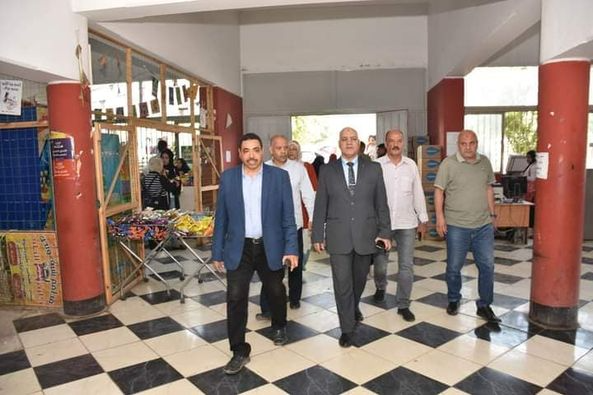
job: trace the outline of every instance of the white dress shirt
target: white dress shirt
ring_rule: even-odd
[[[424,223],[428,221],[425,197],[418,168],[414,161],[406,157],[402,156],[400,163],[396,165],[386,155],[376,160],[381,164],[385,184],[390,215],[392,230],[399,229],[407,229],[416,228],[419,222]]]
[[[358,170],[358,163],[359,157],[358,155],[353,158],[353,159],[349,161],[343,158],[338,159],[341,161],[345,179],[347,186],[349,183],[348,176],[349,168],[347,164],[351,162],[353,165],[354,178],[355,184],[356,184],[358,177],[357,178]]]
[[[297,229],[303,228],[303,217],[301,205],[301,197],[310,218],[312,218],[314,210],[315,193],[310,180],[306,169],[303,163],[288,159],[286,163],[282,166],[278,166],[271,160],[267,161],[266,164],[280,168],[288,172],[291,185],[295,216],[295,221]]]

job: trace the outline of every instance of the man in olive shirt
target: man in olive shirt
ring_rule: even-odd
[[[441,163],[435,182],[435,205],[437,220],[437,231],[441,237],[446,236],[447,250],[447,261],[446,278],[449,304],[446,312],[451,315],[457,314],[461,297],[461,271],[468,251],[472,251],[479,273],[478,285],[479,299],[477,303],[477,315],[491,322],[500,322],[499,318],[495,315],[490,306],[493,300],[494,251],[495,210],[494,195],[492,185],[495,181],[490,160],[485,156],[477,153],[478,142],[476,134],[469,130],[464,130],[459,133],[457,144],[458,148],[457,153],[448,157]]]

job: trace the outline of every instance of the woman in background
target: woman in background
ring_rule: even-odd
[[[173,159],[170,154],[170,152],[164,151],[160,154],[162,162],[164,171],[164,175],[175,185],[175,189],[171,193],[173,196],[174,208],[179,209],[180,207],[179,196],[181,192],[181,185],[179,173],[177,169],[173,163]]]
[[[182,175],[190,172],[191,170],[185,159],[181,158],[177,158],[174,162],[175,168],[177,169],[178,173]]]
[[[526,201],[535,202],[535,185],[537,165],[536,162],[536,151],[531,150],[526,153],[528,165],[523,171],[521,175],[526,176],[527,180],[527,192],[525,198]]]
[[[144,177],[142,181],[143,205],[146,207],[150,207],[156,210],[168,210],[170,205],[169,198],[169,192],[176,190],[176,185],[168,180],[163,174],[163,161],[158,157],[152,157],[149,161],[148,165],[149,171]]]

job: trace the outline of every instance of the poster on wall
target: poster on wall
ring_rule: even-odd
[[[76,176],[76,167],[74,153],[74,141],[71,135],[61,132],[52,131],[50,134],[51,156],[54,182],[68,181],[75,180]]]
[[[14,80],[0,80],[0,114],[11,115],[15,115],[20,116],[21,114],[22,85],[22,81]]]

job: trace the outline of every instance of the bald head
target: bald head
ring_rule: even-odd
[[[458,136],[458,142],[463,138],[473,138],[477,143],[477,136],[475,132],[471,130],[463,129]]]
[[[385,133],[384,140],[388,140],[387,139],[390,135],[399,134],[403,140],[404,136],[404,132],[399,129],[391,129],[386,132]]]
[[[339,147],[341,151],[342,156],[345,160],[349,161],[353,159],[358,155],[359,151],[360,143],[358,138],[358,134],[356,130],[350,127],[345,127],[340,131],[339,136]]]
[[[281,135],[275,135],[270,138],[270,147],[269,147],[272,159],[275,165],[280,166],[284,165],[287,161],[288,157],[288,140],[285,136]]]

